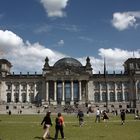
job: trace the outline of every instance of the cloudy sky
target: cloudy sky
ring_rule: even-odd
[[[44,62],[46,55],[49,59],[50,66],[52,65],[61,58],[66,57],[72,57],[78,59],[85,66],[87,56],[90,57],[94,73],[98,73],[98,71],[103,71],[103,62],[104,56],[106,60],[107,69],[110,73],[115,70],[118,72],[123,71],[123,64],[125,60],[131,57],[140,57],[140,0],[93,0],[11,0],[0,0],[0,58],[4,58],[9,60],[13,66],[11,72],[19,73],[20,71],[24,73],[28,72],[32,73],[36,72],[41,73],[43,68]]]

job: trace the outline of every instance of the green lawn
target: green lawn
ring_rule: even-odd
[[[95,117],[91,116],[89,117],[85,117],[85,124],[83,127],[79,127],[78,124],[78,120],[75,115],[67,115],[69,116],[64,116],[66,125],[64,129],[66,139],[69,140],[140,140],[140,120],[134,120],[132,115],[127,116],[125,125],[120,125],[120,118],[118,117],[110,117],[110,118],[109,122],[105,123],[103,122],[99,123],[95,123]],[[0,115],[0,140],[41,140],[41,139],[43,132],[42,126],[40,124],[44,116],[42,115],[10,115],[12,116],[6,115]],[[54,137],[55,123],[51,128],[51,136]],[[56,116],[52,116],[52,119],[53,123]]]

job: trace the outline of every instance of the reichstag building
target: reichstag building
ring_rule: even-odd
[[[24,74],[20,73],[20,74],[11,73],[10,70],[12,66],[11,62],[5,59],[0,59],[0,104],[15,105],[13,104],[20,105],[55,105],[53,106],[62,105],[67,105],[65,104],[73,105],[77,104],[82,105],[92,105],[96,107],[121,108],[140,108],[140,58],[131,58],[127,59],[124,63],[124,71],[119,74],[114,72],[115,73],[110,74],[105,71],[103,75],[99,72],[98,74],[93,74],[93,69],[91,66],[90,59],[88,56],[86,60],[86,65],[83,66],[79,61],[73,58],[66,57],[59,60],[52,66],[49,65],[49,60],[46,56],[42,70],[42,74],[36,74],[38,73],[30,74],[31,73]]]

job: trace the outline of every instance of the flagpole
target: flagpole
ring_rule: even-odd
[[[107,86],[106,73],[106,67],[105,56],[104,59],[104,77],[105,83],[106,95],[105,93],[106,97],[105,95],[106,99],[106,111],[108,111],[108,97]]]

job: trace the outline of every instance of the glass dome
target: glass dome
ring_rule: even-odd
[[[73,58],[63,58],[59,60],[54,64],[54,67],[81,67],[82,65],[79,61]]]

